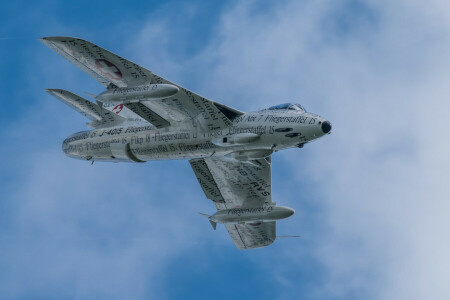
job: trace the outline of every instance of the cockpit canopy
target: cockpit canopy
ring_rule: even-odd
[[[268,110],[293,110],[306,112],[306,111],[300,104],[292,103],[283,103],[285,104],[280,104],[275,106],[269,107]]]

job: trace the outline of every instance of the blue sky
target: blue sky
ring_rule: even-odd
[[[2,107],[0,111],[1,130],[0,215],[0,295],[6,299],[164,299],[191,298],[332,299],[399,299],[448,298],[450,291],[447,283],[450,267],[448,159],[449,142],[446,136],[450,88],[450,5],[439,1],[328,1],[198,1],[72,2],[38,1],[1,3],[0,39]],[[296,215],[277,224],[279,234],[300,234],[303,238],[279,240],[269,247],[250,251],[237,251],[223,226],[216,231],[197,212],[213,212],[214,206],[205,197],[187,161],[149,162],[145,164],[93,164],[70,159],[61,152],[61,141],[71,133],[85,129],[86,120],[45,93],[43,88],[62,88],[81,94],[102,92],[102,86],[39,42],[38,37],[55,35],[77,36],[92,41],[202,95],[247,112],[287,101],[300,102],[306,109],[328,118],[333,124],[333,134],[302,148],[273,154],[273,200],[296,209]]]

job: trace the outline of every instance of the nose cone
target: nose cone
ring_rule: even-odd
[[[331,123],[329,121],[325,121],[324,123],[323,121],[321,128],[324,134],[326,134],[330,132],[332,128]]]

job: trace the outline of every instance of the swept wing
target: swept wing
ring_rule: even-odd
[[[155,127],[165,127],[175,122],[191,119],[197,120],[200,129],[207,131],[221,129],[231,126],[231,120],[235,117],[242,114],[242,112],[212,101],[198,95],[157,75],[142,67],[94,44],[81,39],[70,37],[46,37],[39,40],[108,88],[118,88],[133,87],[146,84],[171,84],[179,87],[179,92],[173,96],[162,99],[141,102],[148,108],[147,113],[143,112],[147,108],[134,106],[130,107],[135,113],[151,123],[156,122]]]
[[[270,157],[251,161],[238,161],[221,158],[216,158],[194,159],[190,161],[191,166],[207,198],[213,201],[217,210],[229,209],[239,207],[245,208],[260,207],[268,205],[273,205],[271,194],[271,166]],[[238,249],[249,249],[262,247],[273,243],[276,237],[276,222],[264,222],[253,224],[226,224],[226,227],[233,241]]]

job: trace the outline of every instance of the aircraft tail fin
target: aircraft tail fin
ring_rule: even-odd
[[[115,126],[121,124],[126,121],[126,119],[106,109],[99,105],[77,95],[65,90],[59,89],[46,89],[45,91],[61,101],[86,117],[91,120],[87,125],[95,128],[108,127]]]
[[[211,225],[212,226],[215,231],[216,229],[217,225],[218,224],[210,219],[209,218],[212,216],[202,213],[198,213],[201,215],[208,218]]]

